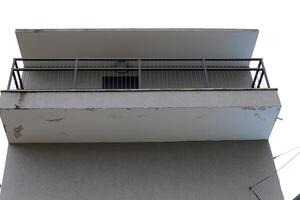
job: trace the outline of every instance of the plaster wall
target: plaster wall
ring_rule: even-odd
[[[109,200],[139,200],[143,199],[152,200],[188,200],[203,199],[222,200],[245,199],[256,200],[255,196],[249,191],[248,187],[266,176],[272,174],[275,169],[268,142],[264,140],[261,141],[191,142],[169,143],[127,143],[119,144],[115,143],[79,144],[19,144],[9,145],[2,189],[0,200],[51,200],[55,199],[66,200],[98,199]],[[276,174],[255,188],[255,190],[262,200],[284,200]]]

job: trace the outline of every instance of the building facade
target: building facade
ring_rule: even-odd
[[[22,57],[13,60],[9,82],[6,90],[1,90],[0,113],[9,144],[0,200],[23,199],[106,199],[110,200],[121,199],[135,200],[142,199],[189,199],[262,199],[283,200],[278,176],[274,175],[258,185],[251,187],[276,170],[270,149],[268,139],[279,113],[281,105],[276,88],[270,86],[263,60],[252,56],[259,30],[239,29],[49,29],[45,30],[19,29],[16,33]]]

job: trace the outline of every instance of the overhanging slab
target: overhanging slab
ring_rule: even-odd
[[[16,33],[21,53],[24,58],[119,58],[134,58],[138,57],[145,58],[251,58],[252,54],[258,34],[258,30],[254,29],[17,29]]]
[[[222,91],[205,90],[201,91],[163,91],[117,92],[30,92],[3,92],[0,104],[1,117],[10,143],[53,143],[60,142],[65,143],[70,142],[74,143],[81,142],[144,142],[179,141],[226,140],[253,140],[268,139],[280,110],[280,103],[276,90],[226,90]]]

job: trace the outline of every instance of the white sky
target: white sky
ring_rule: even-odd
[[[181,2],[174,0],[170,1],[156,0],[149,1],[139,0],[117,1],[113,0],[105,1],[95,1],[85,0],[80,3],[76,1],[65,1],[61,0],[41,1],[26,0],[26,1],[9,0],[0,2],[0,88],[5,90],[8,79],[12,58],[20,56],[14,32],[15,28],[258,28],[260,32],[253,57],[263,57],[265,62],[271,86],[279,88],[279,93],[283,107],[280,114],[284,121],[277,121],[270,139],[273,156],[300,145],[300,139],[298,114],[300,113],[300,98],[299,91],[300,82],[299,78],[300,70],[299,62],[300,34],[300,8],[296,0],[274,1],[253,0],[249,1],[235,1],[231,0],[223,1],[210,0],[206,1],[194,1],[186,0]],[[278,173],[285,198],[289,200],[296,196],[300,191],[300,156]],[[2,178],[7,146],[7,140],[2,126],[0,123],[0,181]],[[278,159],[275,163],[278,168],[298,151],[296,151]]]

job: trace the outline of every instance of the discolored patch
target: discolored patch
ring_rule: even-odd
[[[63,118],[55,118],[53,119],[49,119],[45,121],[52,122],[58,122],[63,120]]]
[[[141,118],[145,118],[149,116],[145,114],[144,114],[140,114],[136,117]]]
[[[22,133],[21,132],[23,131],[23,127],[24,126],[20,125],[17,127],[13,128],[13,134],[16,139],[17,139],[22,136]]]
[[[87,111],[93,112],[96,111],[96,108],[85,108],[86,112]]]
[[[264,111],[268,108],[266,106],[262,106],[258,108],[259,110]]]
[[[240,109],[244,110],[248,110],[255,111],[256,109],[256,107],[250,106],[245,106]]]

